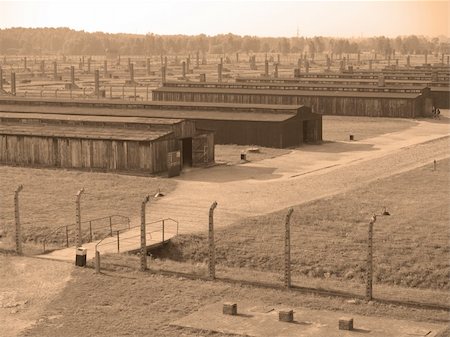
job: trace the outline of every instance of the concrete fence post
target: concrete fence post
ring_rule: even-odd
[[[218,65],[218,82],[222,82],[222,69],[223,65],[224,64],[220,63]]]
[[[58,78],[57,65],[57,61],[54,61],[53,64],[53,74],[54,80],[57,80]]]
[[[285,265],[284,280],[284,284],[286,288],[290,288],[291,286],[291,268],[290,247],[290,221],[293,210],[292,208],[289,208],[285,219]]]
[[[16,74],[15,72],[11,72],[11,80],[10,87],[11,91],[10,89],[12,95],[15,96],[16,96]]]
[[[105,79],[108,75],[107,60],[104,60],[104,64],[103,69]]]
[[[372,293],[373,273],[373,251],[372,247],[373,239],[373,226],[376,221],[377,217],[378,216],[374,215],[369,223],[368,232],[367,260],[366,281],[366,300],[368,301],[372,300]]]
[[[95,70],[94,75],[94,92],[97,97],[98,98],[99,98],[100,92],[100,87],[99,74],[99,70]]]
[[[217,202],[215,200],[210,207],[209,212],[209,225],[208,230],[209,252],[209,258],[208,262],[209,278],[212,280],[216,279],[215,278],[215,252],[214,231],[214,211],[217,206]]]
[[[15,217],[15,230],[16,248],[16,252],[19,256],[23,254],[22,247],[22,239],[21,230],[20,217],[19,198],[19,194],[23,189],[23,185],[19,185],[15,191],[14,195]]]
[[[98,275],[101,271],[100,258],[100,252],[96,250],[95,253],[95,271]]]
[[[80,205],[81,197],[82,193],[84,193],[84,187],[77,192],[76,197],[76,222],[77,226],[76,235],[76,243],[77,247],[81,247],[83,242],[82,237],[81,218],[81,209]]]
[[[186,64],[184,60],[182,63],[182,74],[183,80],[186,76]]]
[[[140,234],[141,238],[140,257],[140,270],[143,271],[147,270],[147,255],[146,234],[146,206],[150,199],[150,195],[147,195],[142,202],[141,207],[141,227]]]
[[[161,77],[162,83],[165,83],[166,81],[166,66],[162,66],[161,69]]]
[[[128,68],[129,66],[130,82],[130,83],[134,83],[135,79],[134,78],[134,63],[129,63]]]

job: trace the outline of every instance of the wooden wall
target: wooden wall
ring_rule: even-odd
[[[390,117],[413,118],[425,115],[423,109],[416,105],[418,99],[411,98],[355,97],[329,96],[319,96],[315,95],[307,96],[267,94],[221,93],[208,93],[157,91],[153,91],[153,99],[163,101],[203,102],[253,104],[277,104],[290,105],[294,104],[303,105],[311,107],[313,112],[328,115],[368,116],[375,117]]]
[[[133,171],[147,173],[159,173],[167,170],[167,152],[179,150],[179,141],[168,137],[154,141],[131,141],[67,138],[14,135],[0,135],[0,163],[10,165],[65,168],[70,169],[80,169],[110,171]]]

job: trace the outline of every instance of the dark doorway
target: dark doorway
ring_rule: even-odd
[[[192,138],[183,138],[182,141],[182,152],[183,166],[192,166]]]
[[[308,123],[307,121],[303,121],[303,143],[307,143],[308,141]]]

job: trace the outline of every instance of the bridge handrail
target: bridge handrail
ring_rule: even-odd
[[[120,223],[112,223],[113,218],[119,218],[127,221],[127,228],[125,229],[130,229],[130,218],[119,214],[111,214],[113,215],[86,220],[81,222],[81,224],[85,224],[89,223],[89,242],[93,241],[92,240],[92,230],[94,229],[96,230],[110,227],[110,236],[112,236],[112,231],[113,233],[112,226],[122,224]],[[67,225],[62,225],[58,227],[47,235],[45,237],[43,241],[43,250],[45,253],[46,244],[48,239],[56,233],[60,231],[61,229],[66,228],[66,247],[70,247],[69,246],[68,227],[76,226],[75,222]],[[104,219],[109,219],[109,225],[92,227],[92,222],[102,220],[106,220]]]
[[[165,219],[160,219],[150,222],[146,223],[146,225],[151,225],[157,223],[161,223],[161,229],[158,229],[150,231],[146,230],[146,235],[150,235],[150,239],[152,237],[151,233],[162,232],[162,237],[161,242],[165,242],[164,237],[166,222],[169,221],[176,224],[176,235],[178,235],[179,226],[179,222],[172,218],[163,218]],[[115,231],[117,236],[116,241],[106,242],[102,242],[106,239],[114,235],[110,235],[106,236],[99,241],[95,246],[95,250],[97,253],[99,245],[100,246],[112,244],[117,244],[119,253],[120,247],[120,232],[127,229],[120,229]],[[124,239],[123,237],[121,241],[125,241],[133,238],[140,237],[140,234],[138,234],[133,236],[129,236]],[[138,224],[137,226],[133,226],[133,228],[140,227]]]

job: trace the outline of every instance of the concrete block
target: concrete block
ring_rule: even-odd
[[[339,330],[353,330],[353,318],[343,317],[339,319]]]
[[[283,310],[279,311],[279,321],[286,322],[293,322],[293,310]]]
[[[237,315],[237,305],[238,304],[234,303],[227,302],[223,304],[223,314],[230,315]]]

